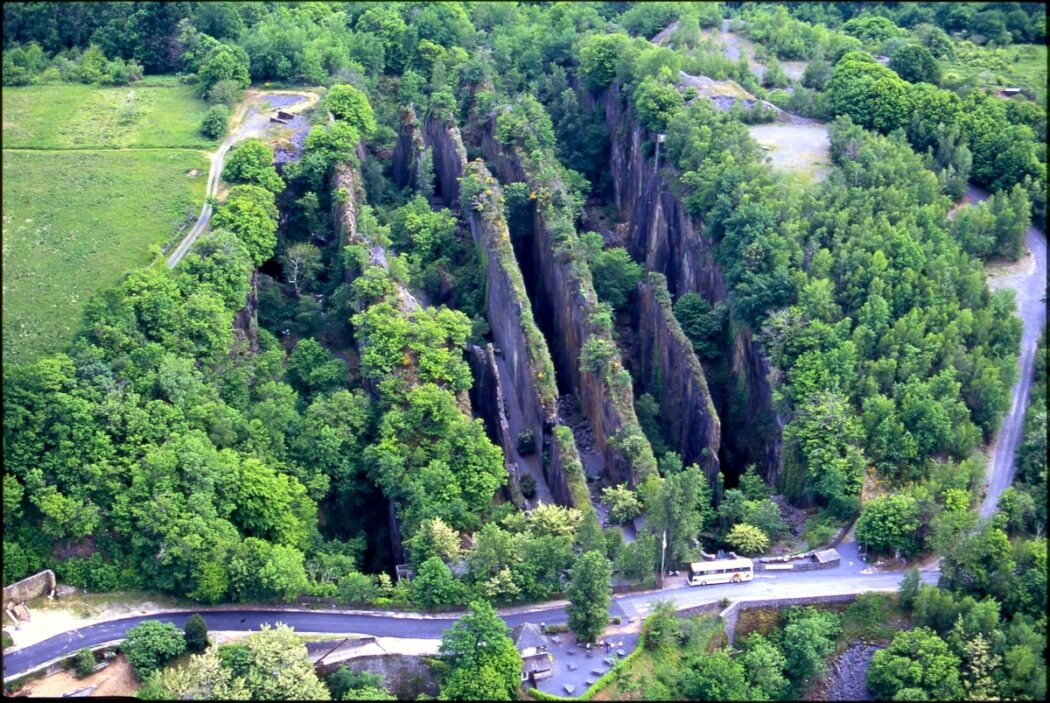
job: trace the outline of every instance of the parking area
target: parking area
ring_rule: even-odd
[[[551,694],[574,697],[582,695],[595,681],[610,670],[615,663],[632,652],[637,645],[640,622],[625,622],[621,626],[610,626],[603,636],[599,638],[599,643],[590,647],[577,643],[571,632],[549,635],[549,651],[553,656],[553,675],[536,682],[536,688]]]

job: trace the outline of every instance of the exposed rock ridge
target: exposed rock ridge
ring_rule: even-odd
[[[333,194],[333,223],[340,245],[357,244],[365,246],[369,253],[369,264],[389,269],[385,248],[381,243],[373,240],[358,225],[360,206],[364,205],[366,196],[359,167],[356,162],[348,161],[336,165],[333,172],[331,187]],[[388,498],[388,511],[392,553],[397,563],[403,563],[405,559],[400,524],[395,503],[392,498]],[[394,279],[397,307],[405,317],[410,316],[422,307],[419,302],[403,283]],[[457,405],[466,416],[471,417],[469,402],[466,398],[466,393],[462,393],[457,399]],[[374,396],[378,395],[376,379],[362,378],[363,386]],[[360,162],[364,152],[359,144],[358,153]],[[358,340],[359,348],[365,344],[365,340]],[[346,278],[351,281],[353,275],[348,271]]]
[[[646,269],[664,274],[669,292],[677,297],[687,292],[696,292],[712,303],[726,300],[728,295],[726,283],[716,259],[717,246],[705,235],[702,223],[694,223],[679,195],[684,188],[674,167],[655,148],[653,158],[647,158],[645,143],[657,143],[655,136],[643,130],[615,81],[596,96],[585,90],[578,90],[585,108],[603,110],[610,139],[610,170],[613,177],[614,197],[629,251],[635,258],[645,261]],[[772,399],[777,374],[749,330],[739,328],[733,336],[732,363],[733,383],[746,395],[742,416],[733,418],[748,430],[735,436],[734,442],[745,447],[770,485],[776,485],[782,474],[782,429],[785,421],[776,413]],[[727,414],[726,401],[720,401],[722,416]]]
[[[558,447],[553,434],[558,423],[555,372],[546,340],[536,325],[522,275],[512,247],[503,209],[503,198],[499,185],[481,161],[468,164],[459,129],[453,124],[428,115],[424,135],[425,144],[432,150],[438,193],[451,208],[459,209],[460,179],[466,177],[474,187],[481,186],[476,201],[461,211],[484,262],[486,281],[486,315],[492,334],[515,388],[519,412],[548,459],[543,465],[543,475],[554,499],[558,504],[587,509],[590,505],[582,470],[575,473],[567,466],[582,466],[574,442]],[[512,457],[516,452],[505,449],[505,457]],[[575,480],[581,484],[575,488],[571,485]]]
[[[655,459],[648,441],[641,432],[633,407],[633,391],[629,373],[623,367],[619,350],[609,330],[599,323],[600,310],[587,263],[575,254],[579,251],[574,223],[575,215],[558,202],[564,194],[564,184],[543,180],[517,147],[500,144],[495,138],[496,128],[495,119],[490,117],[485,123],[480,136],[482,151],[503,184],[518,181],[527,182],[536,195],[531,243],[537,287],[541,315],[551,321],[553,350],[557,367],[580,402],[581,410],[594,427],[597,445],[604,459],[604,476],[611,483],[627,483],[634,486],[656,472]],[[608,353],[602,369],[596,371],[580,369],[580,357],[590,339],[592,346],[602,346]]]
[[[392,179],[399,188],[410,187],[415,190],[418,186],[418,177],[421,170],[426,148],[422,135],[418,127],[418,119],[412,106],[403,106],[400,111],[401,127],[392,155]]]
[[[253,269],[251,279],[250,289],[246,299],[245,307],[236,313],[233,323],[235,334],[237,341],[232,352],[233,355],[244,352],[257,353],[259,349],[258,340],[258,321],[257,317],[258,305],[258,291],[257,287],[258,271]]]
[[[634,310],[638,341],[637,349],[641,386],[659,402],[662,419],[672,446],[682,457],[685,464],[697,463],[712,481],[720,470],[718,455],[721,438],[720,422],[710,395],[703,369],[671,309],[671,302],[664,275],[651,271],[646,280],[638,285],[638,302]]]

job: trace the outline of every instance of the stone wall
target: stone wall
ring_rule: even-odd
[[[811,596],[804,596],[789,598],[757,600],[743,600],[734,602],[719,614],[724,622],[724,630],[729,646],[733,646],[737,622],[741,611],[754,608],[784,608],[796,605],[813,605],[823,603],[852,603],[860,594],[841,594],[839,595]]]
[[[9,604],[23,603],[40,596],[52,594],[56,586],[56,577],[52,570],[48,569],[18,581],[4,588],[3,599],[5,607]]]
[[[346,660],[330,668],[334,669],[343,664],[356,673],[366,671],[383,675],[385,682],[385,687],[400,700],[416,700],[419,695],[424,693],[433,697],[438,696],[440,687],[438,676],[429,662],[430,658],[426,657],[392,654],[361,657]]]

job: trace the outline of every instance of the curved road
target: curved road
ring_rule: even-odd
[[[208,201],[216,196],[223,168],[225,157],[234,144],[247,138],[255,136],[269,127],[269,114],[271,110],[263,112],[249,112],[245,123],[237,126],[210,157],[210,165],[204,203],[200,214],[191,229],[167,259],[167,267],[172,270],[191,248],[199,236],[207,227],[213,212],[213,205]],[[317,93],[290,91],[272,91],[258,94],[252,92],[248,93],[248,100],[264,99],[272,95],[295,95],[303,99],[281,109],[288,112],[296,112],[306,109],[315,103],[318,98]],[[239,112],[243,113],[247,108],[245,104]]]
[[[1047,240],[1045,235],[1033,226],[1027,230],[1023,243],[1032,256],[1023,270],[993,277],[988,283],[991,288],[1010,288],[1016,292],[1017,313],[1023,323],[1018,376],[1012,391],[1010,410],[1005,416],[991,447],[991,455],[986,469],[987,493],[979,512],[982,519],[987,519],[995,512],[1000,495],[1012,482],[1015,470],[1016,455],[1022,436],[1029,395],[1034,375],[1034,360],[1039,337],[1046,323],[1047,257]],[[988,199],[988,193],[972,185],[968,190],[966,200],[970,202]]]
[[[427,615],[410,613],[264,609],[260,608],[223,610],[205,609],[165,612],[112,620],[73,630],[4,654],[3,671],[5,680],[82,649],[123,639],[128,630],[144,620],[157,619],[183,627],[192,612],[201,612],[210,630],[257,631],[263,624],[286,623],[299,632],[358,634],[391,637],[437,639],[459,618],[458,614]],[[702,587],[675,586],[659,591],[623,595],[614,598],[609,614],[629,618],[643,618],[657,600],[671,600],[679,610],[717,602],[723,598],[744,599],[783,598],[828,595],[897,589],[903,573],[865,574],[862,562],[844,561],[855,554],[844,544],[843,565],[832,570],[791,573],[757,573],[753,582]],[[525,622],[561,623],[567,621],[565,602],[503,610],[501,616],[510,628]],[[922,571],[923,581],[936,583],[939,570]]]

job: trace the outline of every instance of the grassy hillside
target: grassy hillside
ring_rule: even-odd
[[[95,291],[111,284],[128,270],[151,262],[150,246],[172,241],[190,213],[196,214],[203,200],[208,163],[204,152],[215,144],[196,133],[207,106],[195,97],[191,88],[166,79],[151,79],[149,84],[107,89],[85,85],[46,85],[3,89],[3,124],[3,361],[25,362],[64,348],[78,326],[81,307]],[[188,176],[194,168],[204,175]]]
[[[24,362],[64,348],[78,326],[80,310],[92,293],[115,282],[125,271],[151,262],[150,246],[171,240],[189,212],[196,213],[203,199],[206,174],[190,178],[186,173],[195,168],[207,174],[207,160],[200,152],[188,150],[102,151],[62,151],[36,152],[4,150],[3,169],[8,176],[2,183],[3,225],[3,362]]]
[[[208,148],[214,144],[199,135],[198,128],[208,105],[196,98],[191,86],[174,84],[102,88],[79,84],[57,84],[3,89],[3,148],[59,149],[82,148],[134,148],[157,147]]]

